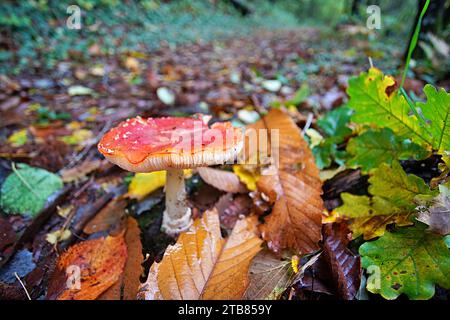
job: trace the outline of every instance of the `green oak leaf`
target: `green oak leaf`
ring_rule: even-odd
[[[375,241],[365,243],[360,247],[359,252],[362,258],[362,266],[372,273],[368,280],[367,288],[370,292],[380,294],[386,299],[394,299],[404,292],[410,299],[429,299],[435,294],[435,284],[450,290],[450,252],[448,248],[449,244],[448,240],[439,235],[425,231],[426,226],[421,223],[413,227],[400,228],[394,232],[389,232]],[[378,268],[381,281],[376,279]]]
[[[0,205],[5,213],[10,214],[21,214],[32,217],[39,213],[45,205],[48,197],[63,187],[63,183],[60,177],[43,169],[33,167],[23,164],[18,164],[16,169],[6,178],[0,190]]]
[[[395,79],[389,76],[384,76],[380,70],[372,67],[367,73],[363,73],[359,76],[349,80],[349,86],[346,92],[350,95],[349,106],[355,110],[355,114],[352,116],[351,120],[356,123],[371,125],[375,124],[379,127],[387,127],[393,130],[398,136],[410,139],[421,144],[433,145],[433,140],[430,133],[422,124],[415,115],[410,115],[411,109],[403,95],[399,95],[395,90],[389,93],[390,89],[395,85]]]
[[[352,219],[350,226],[354,238],[362,234],[366,240],[381,236],[385,231],[387,225],[393,223],[401,226],[411,224],[410,218],[411,214],[415,212],[416,205],[415,198],[420,197],[423,199],[431,199],[436,195],[436,191],[431,191],[427,184],[421,178],[411,174],[407,175],[398,162],[394,161],[391,166],[383,164],[378,168],[371,171],[371,176],[369,180],[370,185],[368,189],[371,196],[359,196],[346,193],[341,194],[343,205],[335,209],[336,213],[346,219]]]
[[[358,136],[351,139],[348,144],[346,150],[352,157],[347,161],[347,165],[351,167],[361,167],[363,173],[368,173],[371,169],[379,167],[383,163],[391,164],[396,159],[402,160],[413,159],[418,160],[427,158],[431,153],[421,146],[408,139],[404,139],[396,136],[392,130],[388,128],[384,128],[378,130],[370,129]]]
[[[424,117],[430,122],[429,129],[433,137],[433,142],[432,147],[440,153],[444,153],[444,151],[450,151],[450,93],[448,93],[442,88],[438,91],[432,85],[427,84],[424,88],[424,92],[427,98],[426,103],[416,103],[422,112]]]

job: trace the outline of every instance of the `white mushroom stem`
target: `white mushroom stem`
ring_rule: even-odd
[[[186,203],[186,195],[183,169],[168,169],[166,172],[166,184],[165,188],[166,206],[163,216],[162,228],[168,235],[175,235],[188,229],[192,223],[191,214],[191,210]]]

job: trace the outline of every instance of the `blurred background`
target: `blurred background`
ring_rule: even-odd
[[[382,50],[392,45],[399,51],[405,51],[417,19],[418,12],[425,2],[418,0],[392,1],[386,0],[369,1],[365,0],[324,0],[319,2],[312,0],[150,0],[133,1],[99,0],[58,1],[44,0],[18,1],[4,0],[0,5],[0,72],[16,74],[25,71],[32,71],[36,68],[54,68],[58,61],[70,59],[85,60],[95,53],[113,55],[131,51],[149,51],[164,45],[172,47],[188,42],[208,41],[247,35],[263,30],[285,29],[308,26],[330,32],[330,37],[340,36],[335,32],[341,28],[355,26],[350,32],[367,38],[375,49]],[[420,47],[416,55],[424,59],[424,67],[436,69],[440,78],[448,71],[448,42],[450,35],[449,21],[450,17],[450,0],[432,0],[423,26]],[[368,15],[366,11],[369,5],[377,5],[381,8],[382,29],[371,31],[365,28]],[[75,3],[81,10],[81,30],[71,30],[66,27],[67,8]],[[441,57],[441,53],[447,54],[446,60]]]

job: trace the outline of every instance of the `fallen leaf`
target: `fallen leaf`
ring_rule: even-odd
[[[90,88],[79,85],[75,85],[68,88],[68,93],[70,96],[85,95],[91,95],[95,92]]]
[[[156,171],[148,173],[136,173],[130,182],[128,191],[127,196],[134,199],[138,199],[138,200],[143,198],[147,195],[160,188],[164,186],[166,182],[166,171]]]
[[[219,198],[219,199],[215,205],[219,213],[219,215],[221,226],[231,230],[234,226],[238,219],[250,214],[253,206],[251,198],[246,195],[241,194],[234,196],[230,193],[227,193]]]
[[[176,244],[168,247],[161,262],[152,264],[147,281],[141,288],[137,298],[148,300],[166,300],[173,299],[177,300],[198,299],[202,300],[219,299],[227,300],[234,299],[241,299],[248,285],[248,270],[251,260],[260,250],[261,241],[255,234],[256,219],[254,216],[239,220],[228,238],[223,239],[220,230],[219,217],[216,209],[204,213],[202,218],[197,219],[188,231],[180,234]]]
[[[368,190],[372,197],[353,195],[345,192],[341,194],[343,205],[335,209],[338,215],[347,219],[353,219],[350,225],[354,239],[362,234],[366,240],[382,235],[387,225],[393,223],[400,225],[407,225],[412,223],[409,219],[410,214],[415,211],[416,205],[413,200],[418,196],[431,199],[435,193],[426,184],[421,178],[411,174],[407,175],[398,162],[393,162],[391,166],[383,164],[378,168],[372,171],[369,180],[370,185]]]
[[[435,283],[443,288],[450,289],[450,253],[448,246],[443,237],[433,233],[425,232],[426,226],[422,224],[413,227],[400,228],[394,232],[388,232],[376,241],[364,243],[358,251],[362,257],[362,266],[373,274],[372,281],[368,281],[367,288],[370,292],[380,294],[386,299],[394,299],[404,292],[410,299],[429,299],[435,294]]]
[[[205,182],[222,191],[233,193],[242,193],[246,192],[246,188],[244,186],[240,181],[238,176],[232,172],[217,169],[206,167],[196,168],[200,176]]]
[[[62,180],[56,175],[43,169],[33,167],[23,164],[18,164],[16,169],[7,177],[0,189],[0,205],[6,214],[21,214],[31,216],[35,216],[44,206],[48,197],[63,187]]]
[[[125,242],[123,232],[115,237],[110,236],[84,241],[76,244],[71,247],[59,257],[55,270],[51,277],[47,294],[47,299],[54,300],[94,300],[120,278],[127,258],[127,248]],[[80,287],[76,288],[76,271],[79,267],[80,274]],[[73,288],[68,287],[68,283],[74,284]],[[70,282],[72,278],[75,282]]]
[[[70,238],[71,234],[70,230],[64,229],[60,229],[53,232],[47,234],[45,239],[46,239],[47,242],[54,245],[58,243],[59,242],[66,240]]]
[[[347,247],[350,240],[349,241],[350,232],[344,223],[329,224],[324,226],[324,233],[323,256],[329,266],[330,267],[334,285],[340,298],[347,300],[353,300],[357,293],[360,285],[361,275],[361,269],[360,258],[352,253]]]
[[[250,171],[245,168],[245,166],[236,164],[237,165],[233,165],[233,171],[238,177],[241,182],[245,184],[248,190],[252,191],[256,190],[256,183],[259,177],[259,173],[254,170],[255,171]]]
[[[283,292],[291,285],[295,277],[295,275],[291,267],[291,263],[289,260],[281,259],[268,250],[264,250],[257,254],[253,260],[250,267],[250,283],[245,293],[245,300],[277,300]]]
[[[23,145],[27,142],[27,129],[22,129],[15,132],[8,137],[8,142],[14,147],[19,147]]]
[[[417,220],[418,220],[428,225],[430,231],[435,232],[442,235],[446,235],[450,233],[450,189],[443,185],[439,185],[440,194],[433,200],[433,205],[426,210],[420,212]]]
[[[125,240],[128,254],[124,269],[120,279],[102,294],[100,296],[97,300],[135,300],[140,284],[140,277],[143,271],[142,265],[144,258],[142,251],[142,247],[139,227],[137,221],[130,216],[127,221],[127,227],[125,236]]]
[[[87,175],[96,170],[100,167],[101,162],[102,161],[97,159],[95,160],[86,160],[84,161],[80,164],[72,168],[61,170],[60,174],[63,181],[64,182],[70,182],[77,181],[86,177]]]
[[[167,105],[173,105],[175,102],[175,94],[169,89],[165,87],[159,87],[156,92],[158,97],[161,101],[162,102]]]
[[[280,109],[272,109],[263,119],[267,129],[279,129],[279,149],[271,147],[278,153],[279,161],[278,168],[274,168],[274,174],[261,176],[257,183],[258,190],[266,194],[274,205],[271,214],[265,217],[265,223],[260,226],[263,238],[268,242],[269,248],[275,252],[279,252],[284,249],[293,249],[302,254],[312,252],[319,249],[318,243],[321,239],[321,225],[323,206],[323,202],[321,198],[322,185],[313,155],[302,137],[299,129],[290,117]]]
[[[125,214],[125,209],[128,203],[122,198],[116,198],[109,202],[106,206],[101,209],[93,219],[89,221],[87,225],[84,227],[83,232],[87,234],[92,234],[98,232],[104,231],[108,231],[119,223]]]
[[[282,83],[278,80],[264,80],[261,82],[261,86],[265,89],[272,92],[276,92],[280,90],[282,85]]]
[[[147,195],[164,186],[166,182],[166,170],[156,171],[148,173],[136,173],[132,179],[130,183],[128,191],[127,196],[133,199],[143,199]],[[186,168],[184,171],[185,178],[189,178],[192,173],[192,170]]]

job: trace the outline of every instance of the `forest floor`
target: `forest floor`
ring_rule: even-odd
[[[98,45],[94,44],[89,49],[92,59],[86,62],[78,62],[74,59],[60,63],[50,72],[0,77],[0,140],[0,185],[13,170],[12,163],[22,163],[57,174],[63,178],[64,186],[33,214],[0,214],[0,298],[25,298],[25,292],[14,273],[24,280],[32,299],[43,297],[52,281],[57,281],[51,275],[60,254],[72,245],[101,235],[117,233],[123,224],[123,211],[137,221],[140,229],[146,271],[155,259],[160,259],[167,245],[174,241],[160,232],[161,216],[164,204],[161,188],[139,199],[130,195],[128,185],[133,175],[123,171],[104,160],[96,148],[99,138],[108,130],[124,119],[138,115],[146,117],[191,115],[197,113],[211,114],[214,121],[227,120],[242,126],[254,121],[254,105],[263,110],[290,100],[297,108],[294,118],[301,129],[311,114],[316,119],[325,112],[346,103],[348,78],[368,69],[370,62],[388,72],[397,70],[404,48],[375,48],[360,29],[343,26],[333,37],[313,28],[260,32],[250,37],[183,45],[175,48],[163,47],[151,52],[130,52],[120,56],[103,56]],[[195,174],[188,184],[192,206],[203,211],[215,205],[225,193],[203,182]],[[246,195],[234,207],[236,212],[226,213],[235,216],[249,211],[251,199]],[[423,82],[409,79],[404,88],[421,96]],[[62,230],[70,230],[67,234],[55,233]],[[311,126],[316,129],[315,119]]]

